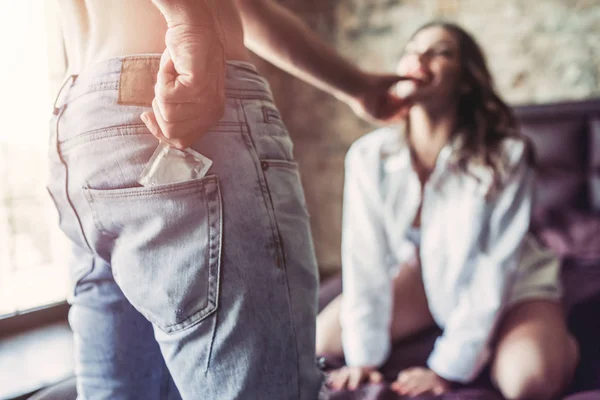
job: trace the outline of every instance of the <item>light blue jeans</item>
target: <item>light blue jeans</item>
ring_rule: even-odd
[[[80,399],[199,399],[316,400],[323,382],[315,360],[315,324],[317,301],[317,270],[304,195],[292,151],[292,143],[273,101],[268,85],[250,63],[228,62],[226,85],[226,110],[223,119],[191,147],[215,162],[205,178],[155,187],[141,187],[136,181],[158,143],[139,119],[142,112],[149,110],[160,57],[144,55],[110,60],[68,80],[58,97],[51,126],[49,191],[59,212],[61,227],[73,244],[72,268],[73,288],[69,320],[75,335],[77,387]]]

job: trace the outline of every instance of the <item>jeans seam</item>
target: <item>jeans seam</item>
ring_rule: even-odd
[[[82,142],[87,143],[98,140],[116,137],[140,135],[147,134],[146,132],[142,133],[137,131],[145,127],[143,124],[131,124],[129,125],[123,125],[91,130],[77,135],[64,141],[60,142],[60,144],[64,151],[69,150]]]
[[[55,207],[57,211],[58,217],[58,224],[60,227],[62,220],[62,214],[59,209],[58,204],[54,196],[47,185],[46,188],[46,190],[51,199],[51,200]]]
[[[223,236],[223,214],[222,197],[219,189],[216,194],[219,207],[218,217],[219,231],[221,235],[221,240],[219,240],[219,248],[217,252],[217,258],[218,256],[217,265],[218,267],[215,276],[216,281],[214,287],[216,292],[214,297],[215,301],[214,322],[209,348],[205,372],[205,376],[208,374],[212,353],[218,322],[219,306],[220,286],[221,264]],[[212,247],[209,244],[209,253],[213,251]],[[209,222],[209,229],[212,229],[212,222]],[[212,215],[209,211],[209,218]],[[211,244],[213,243],[211,239]]]
[[[117,137],[143,135],[151,135],[144,124],[127,124],[125,125],[119,125],[91,130],[77,135],[64,141],[60,142],[63,152],[70,150],[78,145],[92,142],[98,140],[108,139]],[[224,133],[239,133],[239,127],[244,124],[230,123],[219,123],[212,127],[211,129],[217,132]]]
[[[83,187],[82,190],[90,211],[94,225],[99,232],[101,234],[111,238],[115,238],[118,236],[106,230],[102,223],[95,209],[92,205],[94,201],[92,196],[88,192],[87,188]]]
[[[118,90],[120,82],[118,81],[114,81],[110,82],[105,82],[93,84],[89,84],[87,87],[74,90],[74,94],[71,96],[67,95],[65,102],[65,105],[79,99],[84,96],[98,92],[107,91]],[[270,93],[262,90],[225,88],[225,98],[245,100],[258,100],[273,101]],[[141,103],[136,106],[149,106],[149,104]],[[137,105],[135,104],[126,104],[129,105]]]
[[[262,163],[258,156],[252,136],[251,130],[247,122],[248,120],[245,109],[242,102],[240,100],[239,105],[243,115],[246,127],[246,135],[242,130],[242,134],[244,137],[244,141],[248,147],[252,156],[255,166],[257,174],[259,187],[263,198],[269,219],[269,223],[271,230],[272,239],[275,246],[276,260],[275,260],[277,268],[281,270],[285,269],[283,265],[284,261],[283,246],[282,248],[281,237],[277,223],[273,204],[265,174],[262,167]]]
[[[118,189],[108,189],[104,190],[100,189],[84,188],[88,192],[92,191],[96,193],[89,196],[105,199],[125,199],[152,196],[157,195],[178,193],[191,194],[205,192],[205,187],[209,184],[217,183],[218,181],[215,175],[209,175],[203,178],[153,187],[134,187]]]
[[[283,240],[275,212],[274,202],[273,201],[270,188],[265,175],[265,180],[266,194],[268,197],[268,202],[271,207],[273,215],[273,227],[274,241],[277,248],[278,257],[279,257],[277,264],[280,269],[285,270],[286,262],[286,257],[285,253]]]
[[[107,91],[118,90],[119,81],[115,82],[106,82],[98,84],[91,84],[87,87],[78,91],[76,90],[75,94],[71,97],[67,95],[67,99],[66,100],[65,105],[75,101],[79,99],[84,96],[98,92]]]
[[[284,274],[285,289],[289,315],[290,315],[293,335],[295,355],[296,381],[296,386],[297,398],[301,400],[301,390],[298,339],[297,328],[295,322],[295,317],[289,283],[289,279],[286,268],[285,255],[280,231],[277,223],[274,206],[264,170],[262,167],[262,162],[259,158],[254,145],[250,128],[247,122],[248,121],[245,109],[242,102],[240,101],[241,110],[244,112],[244,120],[246,124],[249,139],[252,146],[251,151],[257,167],[260,187],[263,192],[263,196],[269,217],[274,241],[276,246],[276,254],[282,258],[279,268]]]
[[[91,268],[80,276],[76,278],[78,279],[73,283],[72,293],[73,297],[76,297],[78,293],[77,292],[78,287],[81,282],[90,274],[94,271],[96,262],[96,258],[94,255],[92,258],[92,264]]]
[[[78,225],[80,233],[89,251],[93,254],[95,254],[84,231],[82,222],[80,217],[75,208],[68,189],[69,175],[69,169],[65,159],[64,158],[61,153],[59,141],[60,136],[59,129],[59,124],[62,116],[67,106],[68,105],[63,105],[60,109],[55,122],[55,139],[54,146],[56,154],[65,172],[64,184],[63,188],[65,192],[65,197],[74,215]]]
[[[206,202],[207,212],[209,220],[208,224],[209,234],[209,261],[207,265],[208,271],[208,284],[207,293],[209,293],[207,301],[207,306],[189,316],[181,322],[172,324],[162,324],[146,315],[144,316],[162,329],[164,332],[169,334],[183,331],[192,327],[203,321],[212,314],[217,312],[218,304],[218,289],[213,299],[209,298],[214,286],[218,286],[220,273],[220,258],[216,262],[216,274],[211,272],[211,247],[214,242],[211,232],[211,212],[209,208],[209,200],[206,194],[206,185],[202,185],[202,190],[205,194],[204,197]],[[217,180],[215,176],[217,197],[220,199],[220,189]],[[217,280],[216,285],[211,284],[211,277],[213,277],[217,274]],[[219,214],[223,213],[220,203],[218,209]],[[222,230],[219,240],[221,245],[222,240]]]
[[[216,177],[210,176],[198,182],[199,181],[185,182],[182,186],[159,188],[152,188],[142,193],[128,193],[126,194],[120,191],[116,193],[109,191],[98,194],[95,196],[105,199],[126,199],[143,197],[151,195],[157,195],[174,192],[184,192],[188,194],[198,193],[202,191],[206,193],[205,187],[208,182],[214,182]],[[92,205],[94,202],[94,195],[90,194],[90,187],[83,187],[82,190],[90,211],[94,225],[99,232],[99,233],[111,238],[116,238],[118,235],[106,229],[99,216],[96,210]]]
[[[295,171],[298,169],[298,165],[296,162],[292,161],[283,160],[275,159],[264,159],[260,161],[267,164],[270,166],[285,168]]]

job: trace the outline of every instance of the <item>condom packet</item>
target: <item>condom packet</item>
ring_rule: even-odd
[[[210,159],[191,149],[180,150],[170,146],[164,142],[160,142],[149,161],[145,166],[138,180],[139,183],[144,186],[154,186],[174,183],[197,179],[204,177],[213,163]]]

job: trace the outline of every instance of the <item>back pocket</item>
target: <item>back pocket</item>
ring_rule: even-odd
[[[96,227],[110,244],[111,263],[115,279],[129,301],[148,319],[167,333],[175,332],[198,323],[215,311],[218,305],[222,228],[222,206],[218,177],[209,176],[202,179],[152,187],[139,187],[123,189],[98,190],[85,188],[84,193],[91,209]]]

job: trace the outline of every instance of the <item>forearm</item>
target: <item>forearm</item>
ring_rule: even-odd
[[[326,44],[300,20],[285,8],[274,1],[264,0],[237,0],[244,27],[246,46],[257,54],[280,68],[317,87],[328,92],[345,101],[362,92],[366,77],[362,71],[336,53],[333,49]]]

